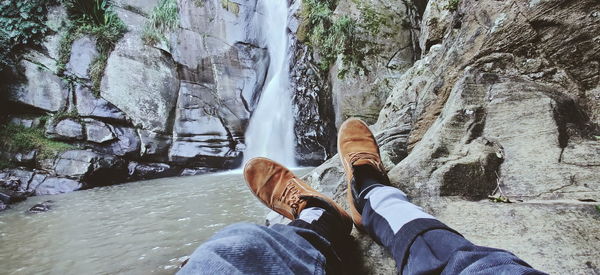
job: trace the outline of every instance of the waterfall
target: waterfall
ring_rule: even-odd
[[[244,154],[244,163],[254,157],[267,157],[289,167],[295,166],[294,119],[292,113],[292,105],[290,89],[287,25],[287,15],[288,11],[287,0],[259,0],[263,13],[261,17],[261,24],[263,41],[267,48],[270,60],[266,81],[256,108],[252,115],[245,135],[246,147]]]

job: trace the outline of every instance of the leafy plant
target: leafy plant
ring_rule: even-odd
[[[339,78],[344,78],[348,72],[359,73],[368,73],[364,61],[366,56],[373,53],[375,49],[374,43],[361,38],[365,34],[369,34],[376,35],[379,31],[382,21],[381,16],[368,6],[364,5],[358,5],[364,15],[359,22],[347,15],[336,17],[332,14],[336,5],[335,1],[304,0],[301,14],[303,21],[302,25],[297,34],[299,40],[307,42],[319,55],[321,59],[319,66],[322,71],[327,71],[339,56],[341,59],[341,66],[338,75]]]
[[[74,148],[74,146],[61,142],[51,140],[45,137],[43,128],[27,128],[23,126],[9,123],[5,125],[0,126],[0,149],[4,152],[24,152],[38,149],[38,159],[45,159],[50,158],[61,152]],[[4,159],[3,161],[6,165],[10,165],[9,161]]]
[[[178,27],[179,23],[178,8],[176,0],[161,0],[155,8],[154,8],[149,21],[144,28],[142,37],[147,44],[154,44],[162,41],[166,41],[165,33],[166,33]]]
[[[460,0],[449,0],[447,6],[446,4],[445,8],[450,11],[455,11],[457,10],[460,3]]]
[[[65,5],[68,9],[71,22],[69,23],[67,32],[62,37],[60,43],[60,49],[59,66],[63,71],[70,58],[72,43],[78,38],[84,35],[90,35],[96,37],[96,45],[99,55],[92,63],[90,69],[90,75],[93,86],[93,92],[98,96],[102,76],[108,57],[114,48],[119,39],[121,39],[127,30],[126,26],[112,9],[107,0],[64,0]]]
[[[0,1],[0,71],[4,70],[8,66],[14,65],[19,56],[28,48],[32,48],[39,47],[44,36],[49,32],[49,28],[45,24],[47,9],[48,6],[55,4],[55,0],[30,0],[26,1]]]

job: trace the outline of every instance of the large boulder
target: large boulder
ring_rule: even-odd
[[[52,122],[50,124],[47,128],[46,133],[48,135],[55,139],[64,140],[82,140],[84,137],[84,132],[82,124],[80,122],[73,119],[64,119],[56,123]]]
[[[78,190],[82,187],[82,184],[78,181],[71,179],[55,177],[47,177],[35,190],[35,195],[52,195],[72,192]]]
[[[597,1],[588,0],[573,2],[549,1],[531,1],[529,5],[516,1],[481,0],[476,2],[463,1],[429,0],[423,14],[420,43],[425,55],[396,81],[373,128],[381,145],[382,156],[392,184],[405,191],[412,200],[476,243],[510,250],[535,267],[550,273],[590,273],[600,262],[592,256],[599,246],[588,244],[597,229],[597,211],[593,209],[600,193],[598,160],[599,156],[598,96],[600,46],[590,34],[600,32],[600,18],[591,11],[600,8]],[[394,264],[381,248],[366,236],[354,231],[362,267],[372,274],[393,273]],[[334,199],[347,208],[340,164],[332,159],[307,176],[306,180],[328,193],[332,190]],[[561,255],[559,259],[547,255]]]
[[[108,59],[101,85],[101,96],[116,106],[130,117],[134,124],[148,130],[159,132],[166,132],[169,128],[168,124],[173,108],[176,103],[179,84],[175,65],[171,59],[160,50],[148,46],[144,44],[139,34],[135,33],[128,33],[118,43]],[[125,72],[136,72],[130,74]]]
[[[111,103],[100,97],[94,96],[89,88],[83,85],[76,85],[75,87],[76,105],[77,111],[80,116],[86,117],[90,117],[107,120],[109,121],[126,122],[126,117],[124,113]]]
[[[121,159],[115,156],[99,154],[91,151],[83,150],[71,150],[62,153],[56,161],[54,169],[57,176],[73,179],[83,183],[80,187],[87,188],[114,184],[123,182],[127,176],[127,163]]]
[[[67,97],[67,90],[62,80],[46,68],[25,60],[20,61],[20,67],[23,71],[23,75],[26,80],[26,83],[18,83],[9,85],[8,93],[8,98],[10,101],[22,104],[45,111],[55,112],[59,111],[65,106]]]

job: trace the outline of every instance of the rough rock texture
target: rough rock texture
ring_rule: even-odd
[[[141,36],[135,33],[128,33],[121,39],[108,59],[107,64],[101,86],[101,96],[116,106],[132,119],[134,125],[138,125],[145,129],[160,132],[168,132],[169,128],[168,121],[176,102],[177,90],[179,82],[173,61],[160,50],[148,46],[143,43]],[[122,73],[127,71],[137,72],[133,74]]]
[[[412,47],[416,39],[414,29],[414,22],[415,7],[405,1],[358,1],[345,0],[339,1],[334,12],[336,16],[346,15],[359,21],[368,16],[368,11],[374,11],[376,15],[372,22],[366,22],[372,25],[371,30],[362,31],[360,39],[370,42],[366,47],[377,53],[370,55],[366,55],[363,61],[365,67],[364,72],[356,73],[349,71],[345,77],[338,76],[342,66],[342,62],[340,58],[329,72],[329,78],[331,83],[335,115],[336,129],[346,119],[350,117],[358,117],[370,124],[376,122],[379,112],[396,80],[411,66],[419,53],[418,48]]]
[[[76,108],[80,116],[86,117],[90,117],[112,121],[126,122],[126,115],[120,110],[112,104],[104,99],[95,97],[92,93],[88,87],[81,85],[76,85],[75,90],[76,104]]]
[[[294,130],[296,142],[296,162],[300,165],[314,166],[321,163],[332,156],[336,150],[334,138],[336,134],[331,89],[326,77],[322,75],[313,58],[311,49],[306,45],[298,40],[297,33],[301,18],[301,1],[293,1],[289,9],[289,18],[288,27],[290,31],[289,37],[290,59],[290,87],[292,94],[293,113],[295,120]]]
[[[58,122],[54,125],[50,124],[46,131],[46,134],[51,136],[56,139],[61,140],[80,140],[84,138],[83,126],[79,122],[72,119],[65,119]]]
[[[89,79],[88,71],[91,63],[99,54],[96,48],[96,41],[93,37],[85,36],[74,41],[72,45],[70,60],[67,64],[67,70],[72,73],[78,78]]]
[[[600,47],[598,34],[600,30],[600,2],[591,0],[575,1],[461,1],[455,10],[446,0],[430,1],[424,6],[422,18],[416,17],[421,33],[417,39],[422,55],[394,84],[373,128],[380,143],[385,165],[392,184],[404,190],[412,200],[476,243],[510,250],[535,267],[550,273],[596,273],[600,263],[595,255],[600,248],[597,238],[599,213],[594,207],[600,199],[599,123]],[[335,157],[307,175],[305,179],[346,206],[341,167]],[[384,252],[367,237],[354,232],[364,272],[374,274],[388,274],[394,272],[394,264]],[[488,198],[508,198],[512,203],[492,203]]]
[[[46,68],[35,64],[24,59],[20,64],[23,71],[22,74],[25,79],[25,83],[17,83],[9,86],[9,93],[8,97],[9,101],[18,103],[45,111],[56,112],[62,109],[66,103],[67,96],[67,92],[61,79]]]

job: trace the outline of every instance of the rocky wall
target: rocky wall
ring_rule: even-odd
[[[414,18],[418,25],[415,49],[418,60],[393,83],[376,121],[371,121],[373,130],[381,146],[383,160],[392,184],[406,192],[413,201],[476,243],[510,250],[534,267],[550,273],[595,273],[600,263],[595,255],[599,247],[593,239],[597,232],[600,215],[595,206],[600,199],[600,165],[600,133],[598,125],[600,75],[599,64],[600,3],[596,1],[464,1],[430,0]],[[346,206],[343,172],[338,157],[334,157],[305,176],[306,180]],[[353,232],[363,273],[388,274],[395,271],[394,263],[385,252],[367,236]]]

